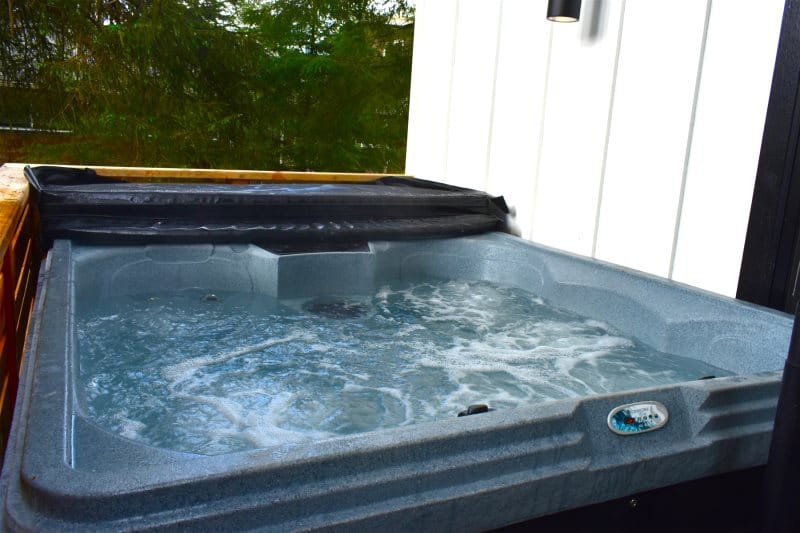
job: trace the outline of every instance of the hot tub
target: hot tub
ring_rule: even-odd
[[[483,530],[659,487],[765,464],[779,387],[792,324],[792,317],[595,261],[545,248],[503,233],[490,232],[479,235],[421,240],[373,240],[348,249],[286,254],[247,243],[122,246],[81,245],[57,239],[43,266],[19,399],[2,478],[3,526],[11,530],[48,529],[319,529]],[[76,328],[86,313],[116,296],[148,296],[165,291],[197,291],[203,304],[214,305],[227,295],[247,293],[280,302],[317,302],[324,316],[331,297],[370,297],[387,284],[475,282],[517,290],[625,334],[655,350],[719,368],[719,376],[645,388],[566,395],[563,399],[516,404],[472,416],[433,416],[383,429],[370,429],[259,444],[249,449],[203,453],[182,446],[155,445],[127,426],[110,427],[94,413],[82,359],[86,342]],[[626,433],[614,421],[637,426],[641,414],[663,420]]]

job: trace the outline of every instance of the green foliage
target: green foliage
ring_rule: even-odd
[[[357,0],[244,0],[223,2],[215,0],[15,0],[0,20],[0,122],[33,122],[37,128],[70,130],[60,142],[29,146],[22,152],[31,160],[104,164],[305,170],[402,171],[404,160],[414,14],[403,1]],[[4,95],[14,89],[18,98],[12,106]]]

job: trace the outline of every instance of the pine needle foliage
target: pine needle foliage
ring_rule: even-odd
[[[0,124],[32,126],[42,130],[64,130],[56,142],[32,143],[21,148],[25,159],[68,163],[221,168],[399,172],[404,166],[413,30],[413,10],[402,0],[18,0],[7,0],[7,7],[0,16]]]

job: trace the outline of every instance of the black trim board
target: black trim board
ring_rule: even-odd
[[[595,533],[613,532],[618,533],[689,533],[694,532],[761,533],[762,513],[760,490],[763,485],[764,467],[756,467],[634,494],[614,500],[539,518],[498,529],[496,533],[520,533],[530,531],[540,533],[590,532]]]
[[[770,96],[766,118],[749,222],[740,274],[737,298],[778,309],[793,312],[798,298],[795,283],[797,279],[797,264],[800,259],[800,158],[800,140],[800,0],[786,0]]]

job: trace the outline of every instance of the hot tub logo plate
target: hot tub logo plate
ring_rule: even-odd
[[[653,431],[661,428],[667,423],[669,416],[667,408],[661,403],[656,401],[643,401],[619,406],[613,409],[609,414],[607,418],[608,427],[613,432],[620,435],[634,435]]]

